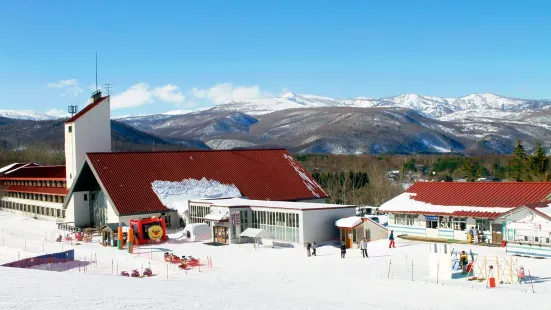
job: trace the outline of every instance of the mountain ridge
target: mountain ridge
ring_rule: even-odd
[[[337,99],[329,97],[309,94],[297,94],[288,92],[279,97],[230,101],[210,107],[204,107],[193,110],[178,110],[161,113],[128,115],[113,118],[119,120],[126,120],[132,118],[168,118],[175,115],[181,115],[205,111],[220,112],[239,112],[251,115],[263,115],[282,110],[302,108],[335,107],[347,107],[370,108],[375,107],[398,108],[407,108],[415,110],[429,117],[438,119],[457,112],[468,110],[476,110],[481,112],[478,116],[488,116],[487,112],[496,111],[506,111],[510,112],[547,110],[551,108],[551,99],[524,99],[502,96],[490,93],[472,94],[461,97],[446,97],[430,96],[411,93],[396,96],[379,98],[357,97],[346,99]],[[0,116],[9,118],[33,120],[47,120],[58,119],[54,116],[30,111],[0,110]]]

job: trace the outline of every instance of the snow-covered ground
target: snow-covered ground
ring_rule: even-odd
[[[534,276],[535,295],[529,284],[499,285],[494,289],[486,288],[485,283],[471,282],[464,279],[442,281],[438,284],[428,277],[429,244],[397,239],[397,249],[388,249],[386,240],[369,243],[368,250],[370,257],[364,260],[358,250],[349,250],[346,259],[341,259],[337,248],[328,245],[318,248],[318,257],[306,257],[304,248],[255,248],[250,244],[226,246],[211,246],[199,243],[166,244],[137,248],[135,255],[86,242],[80,245],[60,244],[52,241],[57,234],[54,223],[25,218],[0,212],[0,233],[4,246],[0,248],[3,263],[10,258],[17,259],[16,252],[23,256],[74,248],[77,261],[70,264],[45,265],[30,269],[0,267],[1,274],[4,281],[0,281],[0,309],[262,309],[487,309],[491,308],[510,309],[527,308],[544,309],[551,291],[551,261],[526,258],[519,258],[519,262]],[[192,269],[185,272],[165,263],[162,258],[164,251],[173,251],[179,255],[192,255],[198,258],[212,257],[213,266]],[[156,276],[149,278],[129,278],[113,275],[123,270],[141,269],[150,266]],[[457,245],[456,250],[470,250],[486,256],[504,256],[503,249]],[[46,271],[37,269],[52,269],[59,272]],[[389,261],[392,269],[389,278]]]

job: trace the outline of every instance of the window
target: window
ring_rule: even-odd
[[[418,215],[406,214],[395,214],[394,217],[394,224],[399,225],[403,225],[414,226]]]
[[[68,132],[71,133],[72,131],[72,126],[68,126]]]
[[[88,199],[88,195],[86,194],[84,194],[84,201],[87,201]]]
[[[295,213],[264,211],[251,210],[251,218],[252,228],[257,228],[262,229],[269,233],[274,240],[288,241],[289,242],[298,243],[300,238],[299,225],[299,215]],[[248,215],[241,214],[241,221],[242,225],[248,222],[244,220],[247,219]],[[240,211],[244,213],[248,211]]]
[[[475,226],[478,230],[483,231],[490,231],[490,224],[489,219],[476,219],[475,224]]]
[[[467,223],[467,218],[453,218],[453,229],[456,230],[462,231],[466,231]]]
[[[206,206],[190,205],[189,210],[190,224],[193,223],[203,223],[204,221],[204,217],[208,214],[210,213],[210,207]]]
[[[437,229],[438,227],[438,216],[425,216],[426,222],[426,228],[433,229]]]
[[[452,229],[452,224],[451,217],[445,216],[440,216],[439,219],[439,228],[446,229]]]

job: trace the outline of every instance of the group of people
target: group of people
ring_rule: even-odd
[[[363,259],[364,258],[369,258],[369,256],[367,252],[367,247],[368,241],[364,238],[363,237],[359,244],[359,248],[362,254]],[[316,249],[317,247],[316,242],[307,242],[306,248],[307,250],[307,255],[308,257],[312,256],[316,256]],[[347,251],[347,247],[345,242],[342,242],[340,246],[341,257],[343,260],[346,256]],[[392,230],[389,235],[389,248],[395,248],[395,242],[394,233]]]
[[[312,256],[316,256],[316,253],[317,245],[315,241],[313,242],[307,242],[307,255],[308,257]]]
[[[467,239],[469,243],[479,243],[484,242],[484,235],[480,233],[482,232],[476,227],[472,227],[468,230],[467,235]]]

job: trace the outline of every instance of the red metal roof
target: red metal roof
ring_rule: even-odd
[[[110,96],[105,96],[107,97],[103,97],[92,103],[91,103],[88,105],[83,109],[66,121],[65,123],[70,123],[74,122],[85,114],[92,109],[98,105],[102,102],[107,98]]]
[[[551,182],[422,182],[416,183],[406,190],[407,193],[416,193],[411,199],[435,205],[450,206],[496,207],[507,208],[514,208],[525,205],[545,201],[551,200]]]
[[[0,168],[0,169],[4,170],[0,173],[0,175],[3,175],[19,168],[26,166],[38,166],[37,164],[33,163],[16,163]]]
[[[471,211],[456,211],[452,213],[437,212],[415,211],[399,211],[397,212],[393,212],[391,213],[408,214],[417,214],[430,215],[445,216],[462,217],[485,218],[494,219],[499,217],[503,213],[495,212],[485,212],[481,211],[477,212]]]
[[[29,186],[11,185],[6,188],[5,191],[10,192],[20,192],[27,193],[42,194],[53,195],[66,196],[68,193],[68,189],[64,187],[41,187]]]
[[[0,177],[0,179],[9,180],[66,180],[66,171],[64,165],[60,165],[56,166],[38,166],[24,167],[7,173]]]
[[[143,152],[108,153],[87,153],[88,160],[99,176],[101,182],[121,215],[135,214],[161,211],[166,209],[152,189],[152,182],[157,180],[162,181],[181,181],[185,179],[199,179],[206,178],[226,184],[235,184],[243,196],[252,199],[289,201],[320,198],[326,198],[327,194],[318,186],[310,190],[301,174],[313,181],[313,178],[291,156],[285,149],[271,149],[269,150],[245,150],[199,151]]]

